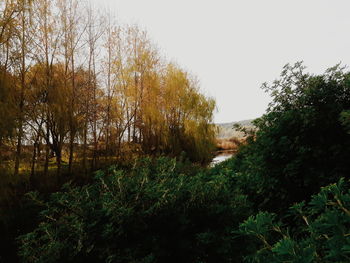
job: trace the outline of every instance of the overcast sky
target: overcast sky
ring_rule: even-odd
[[[181,66],[197,76],[201,83],[202,92],[216,99],[218,110],[215,115],[215,122],[229,122],[260,117],[264,113],[270,98],[259,88],[263,82],[270,82],[277,78],[286,63],[292,63],[303,60],[309,71],[313,73],[321,73],[327,68],[341,62],[345,65],[350,65],[350,0],[92,0],[95,4],[108,9],[114,14],[120,23],[136,23],[147,30],[150,36],[169,60],[175,61]]]

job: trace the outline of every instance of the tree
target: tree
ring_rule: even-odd
[[[2,96],[0,106],[3,110],[0,126],[1,141],[7,140],[7,145],[16,145],[16,153],[10,146],[14,159],[14,174],[19,174],[21,163],[30,163],[32,176],[35,174],[36,166],[42,165],[44,175],[48,175],[51,157],[56,157],[57,175],[61,174],[62,163],[68,158],[68,174],[73,173],[73,166],[81,164],[86,175],[89,162],[93,171],[103,164],[98,157],[104,154],[106,163],[124,157],[128,159],[144,154],[158,155],[163,153],[177,156],[184,150],[193,161],[205,162],[210,159],[214,143],[214,129],[211,124],[215,104],[212,99],[200,94],[199,86],[194,77],[181,68],[166,61],[161,55],[157,47],[149,38],[146,31],[136,26],[117,26],[110,22],[106,23],[102,16],[88,6],[77,0],[17,0],[10,0],[0,4],[4,15],[0,18],[1,48],[0,69],[2,86],[0,90]],[[39,162],[36,155],[46,154]]]
[[[350,174],[349,157],[350,137],[339,119],[342,113],[350,108],[350,74],[345,72],[339,66],[329,69],[322,75],[312,75],[304,73],[304,67],[298,62],[295,66],[286,65],[281,75],[281,79],[275,81],[272,86],[264,85],[264,89],[272,95],[273,100],[267,112],[259,119],[255,121],[257,128],[255,139],[251,138],[250,143],[242,148],[235,161],[236,171],[245,175],[241,180],[246,180],[245,187],[258,207],[275,211],[283,211],[294,202],[307,200],[322,187],[343,177],[347,178]]]
[[[20,79],[19,84],[19,94],[17,99],[18,103],[17,128],[17,143],[15,159],[14,175],[17,176],[19,171],[20,162],[22,150],[22,144],[24,129],[25,98],[26,84],[26,75],[28,68],[27,61],[32,40],[29,34],[29,30],[28,28],[31,24],[31,15],[32,1],[28,0],[23,0],[18,4],[19,8],[19,28],[17,32],[17,38],[16,45],[17,43],[18,60],[18,64],[16,64],[16,70]]]
[[[32,33],[35,38],[35,50],[34,61],[38,64],[36,68],[37,70],[35,75],[36,79],[36,85],[41,85],[41,87],[34,87],[34,90],[40,90],[44,97],[39,96],[39,98],[43,100],[44,107],[40,109],[44,110],[44,122],[35,121],[40,125],[40,131],[45,139],[46,143],[46,152],[44,168],[44,174],[48,174],[49,153],[55,144],[54,150],[57,162],[57,173],[60,174],[61,168],[62,150],[65,131],[62,130],[62,123],[60,124],[61,130],[58,136],[58,132],[51,133],[56,129],[55,124],[53,121],[51,105],[52,102],[50,96],[54,93],[61,94],[59,90],[54,91],[55,87],[55,73],[57,73],[57,66],[55,71],[55,62],[57,64],[60,40],[63,34],[58,25],[59,17],[57,13],[53,8],[54,2],[46,0],[41,0],[34,3],[34,18],[36,27],[32,29]],[[38,133],[35,137],[37,140],[40,136]],[[50,132],[52,136],[57,135],[53,138],[50,138]],[[35,146],[33,155],[36,153]],[[61,92],[65,95],[65,90]],[[35,157],[33,156],[33,161],[35,160]],[[49,140],[52,139],[52,144]],[[45,126],[46,131],[43,130]]]
[[[0,50],[1,48],[0,64],[1,70],[8,71],[9,64],[11,63],[12,54],[13,50],[12,47],[14,43],[14,39],[16,35],[16,27],[19,21],[19,13],[21,8],[20,5],[21,2],[16,0],[9,0],[5,1],[0,1],[0,10],[2,15],[0,19]]]
[[[100,89],[98,83],[97,62],[97,49],[99,42],[98,42],[102,36],[104,32],[99,29],[103,28],[102,23],[99,19],[101,18],[94,13],[90,5],[87,9],[87,29],[86,34],[88,50],[88,62],[89,84],[89,93],[91,97],[91,115],[89,119],[92,130],[93,144],[93,155],[91,161],[91,170],[95,170],[97,165],[98,151],[98,145],[102,129],[99,127],[100,113],[100,99],[103,95]],[[101,24],[97,23],[101,22]]]
[[[215,107],[215,100],[206,97],[198,92],[198,83],[186,72],[171,63],[167,67],[163,83],[164,84],[163,91],[164,96],[162,100],[163,106],[162,112],[164,112],[165,127],[167,148],[176,155],[183,151],[189,154],[190,158],[195,161],[201,161],[206,162],[211,156],[213,150],[215,135],[215,129],[212,123],[213,114]]]
[[[9,73],[4,70],[0,69],[0,147],[5,140],[10,138],[14,136],[14,132],[16,125],[15,121],[16,117],[16,104],[15,104],[13,91],[14,89],[13,83],[15,82],[15,78]]]

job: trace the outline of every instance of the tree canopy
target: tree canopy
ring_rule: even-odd
[[[349,159],[350,155],[350,137],[346,126],[347,120],[347,112],[350,107],[350,74],[346,72],[339,66],[331,68],[322,75],[313,75],[305,73],[304,67],[300,62],[292,66],[286,64],[280,78],[271,85],[264,84],[263,88],[270,93],[273,99],[266,114],[254,122],[258,130],[255,135],[250,138],[250,143],[242,149],[236,158],[235,163],[238,172],[245,174],[245,179],[247,183],[247,187],[258,206],[265,209],[270,208],[278,209],[287,208],[294,203],[310,198],[311,194],[317,193],[321,187],[338,180],[342,177],[348,178],[350,173]]]

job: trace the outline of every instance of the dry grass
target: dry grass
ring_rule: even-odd
[[[234,151],[238,149],[238,147],[244,143],[245,143],[245,139],[244,138],[230,137],[232,138],[218,139],[216,141],[218,151],[219,150],[234,150]]]

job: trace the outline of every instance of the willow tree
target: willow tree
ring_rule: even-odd
[[[164,96],[163,103],[164,101],[163,109],[166,126],[166,143],[167,147],[173,154],[177,154],[181,151],[187,152],[193,160],[203,161],[207,161],[213,149],[213,144],[215,137],[215,129],[212,123],[213,117],[213,113],[215,109],[215,101],[205,96],[199,92],[198,82],[189,74],[175,65],[170,63],[166,69],[163,82]]]
[[[48,148],[45,153],[47,157],[49,152],[53,152],[56,158],[57,169],[57,173],[59,176],[61,170],[63,146],[69,132],[69,119],[70,89],[64,86],[64,64],[55,64],[51,66],[50,86],[48,88],[46,85],[47,78],[45,65],[37,64],[30,71],[31,78],[30,83],[30,90],[31,94],[29,102],[32,107],[28,107],[32,115],[27,119],[32,123],[31,128],[37,132],[37,143],[41,136],[43,137]],[[44,172],[47,167],[47,158],[46,158]]]
[[[147,33],[136,26],[131,26],[127,28],[126,42],[127,41],[127,50],[129,72],[133,79],[132,88],[130,94],[132,97],[133,117],[132,136],[133,142],[140,142],[142,138],[142,117],[144,101],[147,91],[147,80],[150,74],[154,72],[159,59],[157,49],[152,44],[147,35]]]

